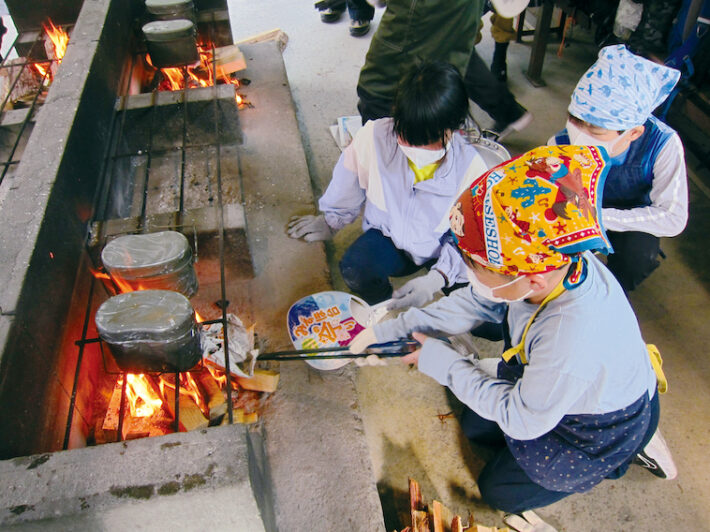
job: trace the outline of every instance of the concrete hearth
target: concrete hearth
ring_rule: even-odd
[[[224,529],[247,530],[384,530],[381,509],[358,408],[352,372],[318,374],[299,362],[282,364],[280,388],[268,399],[261,423],[248,429],[237,425],[66,451],[36,454],[0,462],[0,526],[15,530],[150,529],[178,526],[185,530]],[[244,225],[234,225],[247,240],[254,275],[226,277],[228,307],[246,323],[254,323],[265,348],[278,349],[289,347],[284,315],[292,303],[307,294],[331,288],[324,249],[289,239],[283,230],[291,214],[314,211],[314,199],[281,52],[275,41],[242,47],[249,68],[243,74],[252,84],[242,92],[254,106],[239,113],[244,142],[238,146],[238,175],[224,176],[241,180]],[[29,313],[13,311],[24,297],[36,297],[40,302],[58,298],[68,302],[78,259],[70,255],[80,249],[85,228],[79,218],[69,220],[71,243],[55,241],[69,185],[78,183],[87,202],[92,195],[90,177],[82,173],[70,181],[65,177],[42,180],[36,162],[23,162],[13,180],[32,170],[38,172],[41,181],[7,191],[1,209],[3,256],[2,281],[15,287],[2,293],[4,356],[23,345],[36,345],[43,353],[42,338],[62,338],[60,321],[27,344],[12,344],[30,335]],[[61,102],[79,104],[67,91],[58,90],[56,107],[43,108],[34,131],[51,119],[62,119]],[[209,315],[215,308],[199,308],[219,299],[218,283],[209,283],[200,290],[198,310]],[[19,430],[6,454],[23,446],[21,431],[29,420],[10,421],[23,412],[5,411],[5,424]],[[42,288],[55,275],[57,258],[71,265],[63,269],[66,285],[43,295]],[[38,146],[39,153],[45,154],[57,169],[69,163],[59,146]],[[76,55],[67,54],[66,62],[77,67],[92,58],[79,37],[73,44]],[[91,5],[95,17],[100,3],[107,14],[114,6],[107,0]],[[115,104],[109,97],[102,108],[108,117]],[[57,445],[39,438],[31,446]],[[103,37],[79,32],[93,43]],[[81,92],[92,90],[84,82],[77,85]],[[72,122],[65,126],[71,141]],[[58,383],[60,395],[70,393]],[[49,258],[50,241],[56,258]],[[14,208],[22,215],[13,220]],[[309,272],[298,277],[292,272]]]

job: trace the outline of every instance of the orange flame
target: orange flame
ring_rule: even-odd
[[[60,27],[55,26],[49,18],[48,20],[49,27],[43,24],[43,27],[47,35],[52,43],[57,61],[61,63],[66,51],[69,40],[69,34]]]
[[[198,407],[206,417],[209,417],[209,407],[196,382],[190,373],[180,373],[180,394],[189,397]],[[168,381],[163,377],[161,376],[159,381],[160,391],[164,394],[165,386],[175,391],[175,384]]]
[[[70,36],[60,27],[55,26],[51,20],[47,19],[48,25],[43,24],[43,27],[47,36],[52,44],[54,52],[54,57],[59,65],[65,55]],[[47,67],[34,62],[32,65],[43,78],[48,77],[50,82],[52,79],[52,71]]]
[[[195,312],[195,317],[197,322],[200,323],[206,320],[196,311]]]
[[[220,371],[215,368],[205,365],[206,368],[210,373],[220,387],[220,389],[225,389],[227,380],[226,373]]]
[[[131,416],[136,417],[147,417],[151,416],[162,407],[162,399],[156,394],[143,374],[129,374],[125,374],[127,379],[126,394],[130,410]]]
[[[186,80],[182,69],[173,67],[160,69],[163,75],[164,79],[159,89],[174,91],[183,89],[187,80],[187,88],[196,87],[207,87],[214,86],[215,82],[213,68],[213,50],[211,45],[208,44],[198,43],[199,61],[192,65],[186,67],[187,79]],[[220,82],[237,86],[241,86],[238,79],[233,79],[227,75],[223,74],[220,77]],[[146,54],[146,60],[151,67],[155,68],[150,58],[149,54]],[[242,103],[241,98],[238,94],[236,97],[237,103]]]

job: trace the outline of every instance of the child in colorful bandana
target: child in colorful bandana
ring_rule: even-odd
[[[288,228],[289,236],[310,242],[331,239],[334,233],[363,215],[362,227],[364,232],[346,251],[340,263],[342,276],[349,289],[371,304],[393,298],[388,308],[401,308],[426,304],[438,291],[466,281],[463,264],[452,246],[442,244],[441,239],[448,230],[448,210],[464,186],[489,168],[476,149],[455,132],[463,123],[468,113],[469,103],[461,76],[451,64],[438,62],[426,62],[412,70],[402,81],[398,90],[393,117],[369,121],[357,133],[351,144],[344,150],[333,172],[332,180],[318,204],[322,214],[294,217]],[[389,278],[412,275],[424,265],[429,272],[410,281],[394,292]]]
[[[404,338],[411,334],[423,345],[420,350],[403,358],[404,363],[418,363],[419,370],[446,386],[465,404],[461,427],[472,441],[492,446],[497,452],[481,473],[478,483],[483,499],[493,507],[515,514],[555,502],[574,492],[586,492],[605,478],[619,478],[639,453],[650,453],[649,441],[662,441],[656,430],[659,416],[657,381],[635,316],[619,283],[591,251],[611,252],[601,223],[600,194],[610,166],[605,150],[586,146],[539,147],[483,174],[460,196],[451,211],[450,224],[454,239],[466,265],[471,284],[424,308],[411,310],[360,333],[350,345],[351,352],[360,352],[368,344]],[[508,348],[499,360],[460,355],[445,342],[426,335],[443,333],[453,335],[467,332],[483,320],[504,323]],[[655,455],[669,478],[675,475],[668,452]]]
[[[572,95],[566,127],[549,140],[548,144],[564,145],[568,144],[604,146],[612,159],[614,165],[609,171],[603,195],[602,217],[615,253],[609,257],[607,265],[627,292],[632,290],[659,265],[660,237],[676,236],[684,229],[688,215],[686,170],[682,142],[675,131],[652,115],[653,110],[665,100],[679,79],[679,71],[652,62],[629,52],[622,44],[603,48],[596,63],[582,76]]]

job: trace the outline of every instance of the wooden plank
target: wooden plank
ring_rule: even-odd
[[[112,393],[102,427],[103,437],[103,442],[113,442],[118,441],[118,430],[119,412],[121,400],[122,382],[122,378],[117,379],[117,380]]]
[[[412,532],[430,532],[429,521],[429,515],[427,511],[417,510],[412,510]]]
[[[218,77],[227,77],[234,72],[246,69],[246,62],[243,54],[237,45],[230,45],[215,49],[214,53],[216,66],[216,72]]]
[[[205,370],[193,373],[194,378],[204,393],[209,410],[209,419],[213,420],[226,413],[227,409],[226,397],[224,393],[217,382],[207,369],[203,369]]]
[[[419,483],[413,479],[409,478],[410,505],[412,525],[412,532],[429,532],[429,516],[427,511],[423,510],[423,505],[421,491]]]
[[[438,501],[434,500],[432,504],[431,515],[431,521],[433,522],[434,532],[444,532],[445,526],[443,519],[443,511],[442,504]]]
[[[194,430],[207,427],[209,423],[209,419],[205,417],[199,408],[192,399],[180,393],[179,402],[179,427],[181,432]],[[175,416],[174,412],[175,390],[169,386],[165,386],[164,393],[166,399],[165,403],[171,411],[173,420]]]
[[[288,35],[279,28],[275,28],[238,41],[235,44],[239,45],[244,44],[252,44],[267,41],[274,40],[278,42],[279,49],[283,52],[288,42]]]
[[[279,379],[279,373],[272,370],[260,369],[256,369],[254,372],[254,376],[250,378],[246,378],[238,376],[233,376],[233,378],[241,388],[248,390],[270,393],[276,391]]]

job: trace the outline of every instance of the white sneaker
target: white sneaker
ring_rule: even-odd
[[[652,473],[660,478],[671,480],[677,477],[677,469],[668,446],[659,429],[657,429],[651,439],[642,452],[637,454],[634,463],[638,464],[646,468]]]

